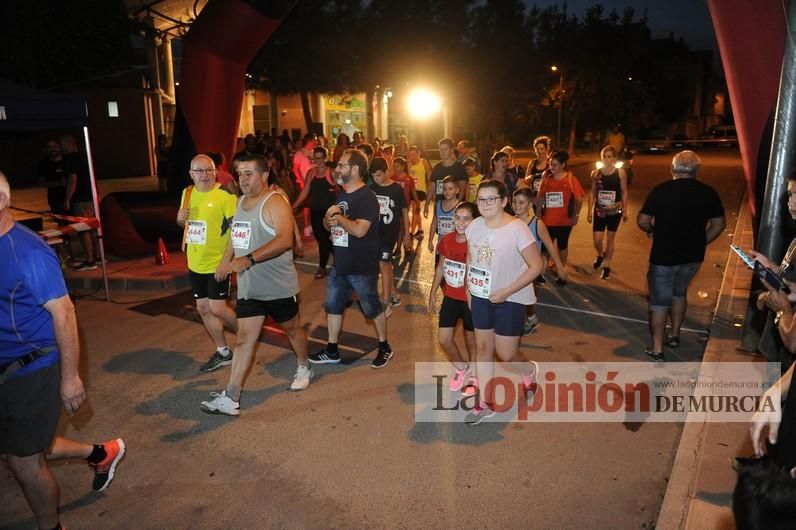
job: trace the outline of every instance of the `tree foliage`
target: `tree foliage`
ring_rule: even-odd
[[[252,73],[262,73],[265,86],[279,93],[306,91],[363,91],[420,79],[440,88],[452,99],[458,123],[470,127],[472,136],[504,134],[512,141],[527,141],[529,134],[550,129],[561,102],[568,125],[578,123],[581,129],[603,130],[611,124],[620,122],[628,128],[650,127],[687,116],[687,99],[683,86],[654,68],[658,57],[673,51],[661,46],[654,47],[646,17],[637,17],[632,8],[606,13],[603,7],[595,4],[581,18],[568,11],[566,5],[528,9],[523,0],[401,0],[320,0],[316,2],[300,2],[252,64]],[[549,69],[555,63],[564,74],[563,97],[559,90],[559,75]]]

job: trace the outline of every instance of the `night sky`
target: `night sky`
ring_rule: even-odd
[[[591,5],[600,4],[605,8],[606,14],[614,9],[621,15],[626,7],[632,7],[635,11],[635,18],[638,19],[646,12],[653,38],[666,38],[673,32],[675,39],[683,38],[692,50],[709,49],[718,50],[709,11],[706,0],[558,0],[524,0],[528,6],[536,5],[542,7],[567,4],[568,11],[580,17]]]

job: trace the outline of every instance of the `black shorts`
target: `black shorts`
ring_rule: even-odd
[[[610,232],[617,232],[623,214],[606,215],[601,217],[597,215],[595,210],[593,217],[593,232],[601,232],[607,229]]]
[[[467,305],[466,301],[457,300],[444,296],[441,306],[439,316],[439,328],[455,328],[458,320],[462,319],[465,331],[474,331],[471,312]]]
[[[221,282],[216,281],[213,273],[203,274],[194,272],[189,269],[189,277],[193,293],[194,299],[201,299],[208,298],[214,300],[227,300],[230,290],[230,281],[229,277]]]
[[[572,230],[572,226],[547,226],[548,231],[551,239],[556,243],[557,249],[564,250],[568,248],[568,241]]]
[[[288,298],[276,299],[267,301],[254,299],[238,299],[236,306],[236,314],[237,318],[245,318],[262,316],[266,318],[270,316],[276,323],[282,323],[290,320],[298,314],[299,307],[297,297],[293,296]]]
[[[416,192],[420,201],[424,201],[426,198],[426,191],[416,190]]]
[[[61,367],[60,362],[53,365],[19,377],[13,378],[0,385],[0,454],[8,454],[18,457],[24,457],[47,452],[50,448],[54,439],[62,406],[60,395]]]

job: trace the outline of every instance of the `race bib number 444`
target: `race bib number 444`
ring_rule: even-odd
[[[235,221],[232,225],[231,239],[233,248],[244,250],[248,250],[251,242],[251,222],[247,221]]]
[[[469,273],[467,276],[468,284],[468,288],[471,295],[481,298],[488,299],[491,291],[491,271],[477,267],[471,266],[469,268]]]
[[[186,243],[197,245],[205,245],[207,241],[207,225],[205,221],[201,220],[188,220],[188,229],[186,237]]]

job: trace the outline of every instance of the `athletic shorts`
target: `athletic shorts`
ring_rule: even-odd
[[[670,307],[674,298],[684,298],[687,293],[687,288],[700,267],[702,263],[692,263],[670,266],[657,265],[650,263],[648,274],[649,304],[652,309],[665,310]]]
[[[0,385],[0,455],[9,454],[18,457],[24,457],[49,451],[55,436],[62,405],[60,394],[61,364],[57,363],[25,375],[13,378]]]
[[[455,328],[458,320],[462,320],[465,331],[472,331],[474,330],[471,312],[467,305],[466,301],[461,301],[444,296],[439,313],[439,328]]]
[[[602,232],[607,229],[610,232],[617,232],[623,214],[608,215],[600,217],[595,212],[593,215],[593,232]]]
[[[201,274],[189,270],[189,277],[193,293],[194,299],[201,299],[208,298],[214,300],[226,300],[230,291],[230,281],[229,277],[221,282],[216,281],[213,273]]]
[[[327,314],[342,315],[346,304],[353,292],[357,292],[362,312],[367,319],[374,319],[384,311],[378,293],[378,273],[359,275],[339,275],[333,268],[327,279],[327,293],[325,306]]]
[[[547,226],[548,231],[551,239],[556,243],[557,249],[564,250],[568,248],[568,241],[572,230],[572,226]]]
[[[472,320],[474,328],[480,330],[494,330],[496,335],[512,337],[517,337],[521,336],[525,317],[525,306],[514,302],[505,302],[498,304],[493,303],[486,299],[472,296],[471,301]]]
[[[280,323],[288,321],[295,317],[298,314],[299,308],[297,297],[293,297],[270,300],[246,299],[238,299],[236,305],[236,318],[265,317],[271,317],[275,322]]]
[[[427,196],[425,191],[417,190],[416,190],[418,197],[418,198],[420,201],[424,201],[425,200]]]
[[[396,233],[396,236],[391,238],[385,238],[381,239],[380,244],[379,257],[379,261],[383,262],[387,262],[391,263],[393,260],[393,251],[398,238]]]

